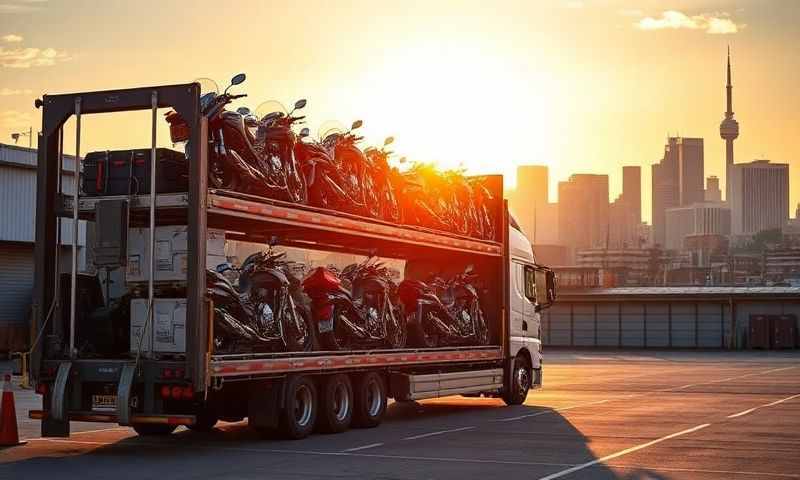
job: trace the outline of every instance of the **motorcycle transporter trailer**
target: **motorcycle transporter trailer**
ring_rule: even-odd
[[[324,419],[329,431],[379,425],[389,397],[402,401],[461,394],[499,396],[509,404],[522,404],[530,388],[542,386],[540,311],[555,299],[554,276],[549,269],[536,265],[530,244],[510,216],[502,196],[502,176],[487,176],[487,186],[495,197],[496,240],[481,240],[235,193],[208,189],[207,178],[209,150],[207,124],[200,110],[200,85],[187,84],[72,94],[46,95],[35,104],[43,109],[42,135],[39,142],[35,264],[34,329],[30,373],[43,397],[42,409],[28,412],[30,418],[42,420],[42,436],[69,436],[69,421],[108,422],[132,427],[140,434],[169,434],[180,424],[197,430],[210,429],[217,420],[236,421],[246,418],[258,430],[280,429],[289,438],[303,438],[313,431],[316,419]],[[489,328],[490,345],[419,349],[223,354],[213,351],[213,306],[206,296],[206,240],[209,229],[223,229],[229,238],[265,244],[278,235],[283,245],[328,251],[355,253],[374,252],[383,257],[406,259],[405,277],[421,279],[433,269],[443,274],[457,273],[470,263],[485,285],[481,301]],[[185,339],[183,354],[163,357],[151,351],[110,355],[82,355],[76,345],[77,259],[78,229],[81,221],[95,222],[96,244],[91,246],[94,258],[118,258],[118,264],[125,265],[127,226],[149,227],[149,252],[153,252],[156,225],[185,225],[188,230]],[[71,172],[63,169],[63,125],[74,116],[76,158],[80,158],[82,115],[135,110],[152,110],[150,194],[109,197],[81,195],[76,187],[66,196],[61,184],[62,173],[72,173],[76,185],[80,185],[81,162],[75,161]],[[189,171],[188,192],[174,194],[155,192],[158,108],[173,108],[186,120],[192,132],[186,150]],[[147,323],[153,321],[155,255],[149,255],[147,286]],[[71,269],[62,274],[71,280],[62,289],[58,244],[72,245]],[[71,225],[70,238],[62,244],[59,220]]]

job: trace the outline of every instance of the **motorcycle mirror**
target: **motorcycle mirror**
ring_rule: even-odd
[[[251,110],[247,107],[246,106],[242,106],[242,107],[237,108],[236,112],[243,116],[246,116],[251,114]]]
[[[305,99],[299,99],[294,105],[294,109],[301,109],[305,107],[307,102],[307,100]]]
[[[351,130],[354,130],[359,128],[363,125],[363,121],[361,120],[357,120],[352,123]]]
[[[310,131],[308,127],[304,127],[300,132],[300,137],[307,137],[310,135]]]
[[[242,83],[246,80],[246,76],[245,73],[240,73],[236,75],[231,79],[231,85],[238,85]]]
[[[402,157],[398,160],[400,164],[405,164],[407,160],[407,158],[406,157]]]
[[[384,142],[384,146],[387,146],[393,143],[394,141],[394,137],[390,136],[386,138]]]
[[[278,244],[279,242],[278,236],[274,235],[270,237],[269,245],[272,246],[274,246]]]
[[[465,269],[464,273],[469,274],[473,273],[474,269],[474,265],[473,264],[469,264]]]

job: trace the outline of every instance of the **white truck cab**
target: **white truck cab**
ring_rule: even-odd
[[[514,219],[510,216],[509,229],[509,284],[510,326],[509,353],[511,357],[524,358],[529,362],[533,375],[530,384],[534,386],[541,386],[541,359],[542,355],[541,334],[541,311],[551,305],[555,299],[555,282],[553,273],[550,269],[537,265],[531,243],[523,233]]]

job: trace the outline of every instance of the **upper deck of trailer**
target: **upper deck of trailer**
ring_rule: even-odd
[[[226,229],[230,238],[258,242],[266,242],[274,235],[280,236],[281,245],[348,251],[365,251],[376,250],[387,256],[407,256],[409,248],[420,246],[442,250],[497,257],[504,255],[502,246],[499,242],[477,239],[415,226],[399,225],[340,212],[328,211],[312,207],[220,190],[209,190],[206,199],[209,228]],[[186,211],[189,207],[188,193],[157,194],[157,224],[182,224],[186,222]],[[150,195],[129,196],[97,196],[80,198],[80,216],[85,219],[92,219],[97,202],[110,199],[128,199],[132,224],[136,224],[138,217],[145,221],[150,205]],[[60,216],[71,216],[72,198],[64,196]]]

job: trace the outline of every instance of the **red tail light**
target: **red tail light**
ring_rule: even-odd
[[[161,376],[162,378],[171,379],[169,378],[174,378],[176,376],[173,371],[173,370],[169,368],[164,368],[166,369],[162,369]]]
[[[48,385],[45,383],[38,383],[35,390],[37,394],[44,395],[46,395],[48,390]]]
[[[161,396],[164,400],[169,398],[171,393],[171,389],[169,385],[163,385],[160,390]]]
[[[183,399],[188,400],[192,399],[194,395],[193,387],[190,385],[188,386],[183,387],[182,392]]]
[[[174,385],[171,389],[171,395],[172,399],[177,400],[181,399],[183,395],[183,389],[182,387],[178,385]]]
[[[331,290],[339,288],[341,281],[333,272],[323,267],[318,267],[311,272],[303,281],[303,287],[307,292],[311,290]]]

